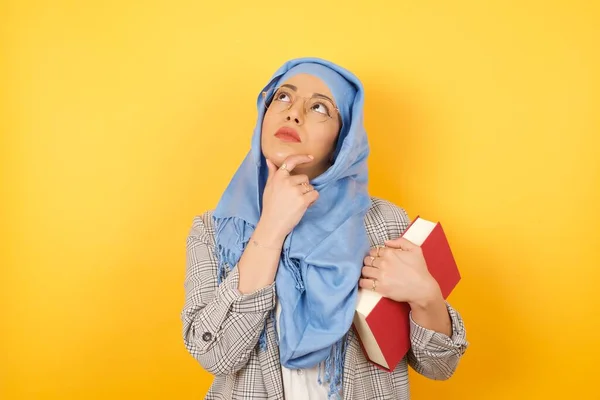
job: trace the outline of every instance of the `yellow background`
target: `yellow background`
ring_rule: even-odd
[[[370,164],[372,193],[403,205],[411,215],[441,220],[451,239],[464,278],[450,299],[465,317],[471,346],[453,379],[445,382],[428,381],[411,372],[413,399],[589,399],[598,398],[599,314],[600,94],[600,7],[593,1],[445,1],[357,2],[81,1],[3,1],[0,6],[1,64],[1,281],[0,399],[201,399],[212,378],[183,350],[179,314],[183,301],[185,239],[193,216],[213,207],[247,149],[255,118],[255,96],[278,66],[291,57],[315,55],[337,61],[360,76],[366,87],[366,125],[372,145]]]

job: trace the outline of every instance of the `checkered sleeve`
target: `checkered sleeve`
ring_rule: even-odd
[[[410,316],[410,330],[411,348],[408,354],[408,361],[410,366],[416,371],[422,375],[432,379],[439,380],[449,379],[454,373],[458,365],[459,360],[466,350],[468,343],[466,339],[466,333],[463,321],[459,313],[446,302],[446,306],[450,316],[452,327],[452,335],[448,336],[442,333],[427,329],[417,324],[412,318],[412,312]]]
[[[193,225],[187,240],[186,253],[186,273],[184,285],[185,293],[185,303],[181,314],[184,343],[189,353],[212,375],[230,375],[244,367],[257,343],[269,312],[275,307],[275,289],[273,284],[249,294],[242,294],[237,290],[239,278],[238,270],[235,266],[221,284],[217,286],[217,261],[214,250],[214,232],[209,216],[206,214],[194,219]]]

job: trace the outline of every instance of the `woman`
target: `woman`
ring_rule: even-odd
[[[351,72],[322,59],[304,58],[289,61],[276,72],[258,99],[258,122],[254,131],[251,149],[232,179],[215,210],[194,219],[187,243],[186,300],[182,315],[184,340],[188,350],[215,378],[206,399],[320,399],[333,398],[356,399],[409,399],[407,367],[411,365],[418,372],[433,379],[446,379],[451,376],[467,346],[463,323],[458,313],[444,301],[437,284],[429,273],[419,247],[399,237],[410,222],[404,210],[387,201],[368,196],[366,161],[369,149],[363,122],[363,86]],[[366,360],[352,327],[358,287],[376,291],[397,301],[409,302],[411,309],[411,351],[393,372],[385,372]]]

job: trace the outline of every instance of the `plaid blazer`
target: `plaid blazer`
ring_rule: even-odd
[[[239,277],[236,267],[218,287],[216,278],[217,262],[215,248],[215,233],[212,220],[212,212],[208,211],[202,215],[195,217],[187,241],[187,257],[185,283],[185,303],[181,314],[184,343],[188,351],[214,379],[205,399],[284,399],[279,355],[273,318],[269,317],[276,304],[276,293],[274,283],[252,293],[242,295],[237,289]],[[351,328],[343,372],[343,399],[348,400],[394,399],[409,400],[408,365],[417,372],[431,379],[442,380],[451,377],[467,347],[464,324],[458,312],[447,303],[453,332],[451,337],[419,326],[411,318],[411,349],[393,372],[386,372],[374,366],[365,358],[355,334]],[[372,197],[372,205],[365,218],[365,226],[372,246],[383,244],[385,240],[397,238],[409,226],[409,218],[403,209],[385,200]],[[266,320],[267,326],[267,351],[258,351],[258,339]]]

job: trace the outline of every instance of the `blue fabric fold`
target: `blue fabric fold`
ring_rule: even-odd
[[[346,69],[320,58],[299,58],[287,62],[277,70],[259,96],[257,102],[258,116],[249,151],[224,192],[213,214],[216,228],[216,238],[219,266],[218,279],[220,283],[231,267],[237,264],[259,220],[262,206],[262,195],[267,175],[267,169],[260,145],[265,105],[279,85],[295,74],[306,73],[317,76],[327,84],[340,111],[342,121],[333,166],[310,182],[319,193],[319,198],[285,240],[275,281],[276,292],[281,305],[279,351],[281,364],[288,368],[301,369],[324,365],[326,378],[331,387],[330,394],[339,391],[348,330],[352,323],[357,297],[357,284],[360,277],[363,260],[369,249],[369,243],[364,224],[364,217],[371,203],[367,187],[368,180],[367,162],[369,147],[363,121],[364,90],[358,78]],[[263,333],[260,344],[263,349],[266,344]]]

